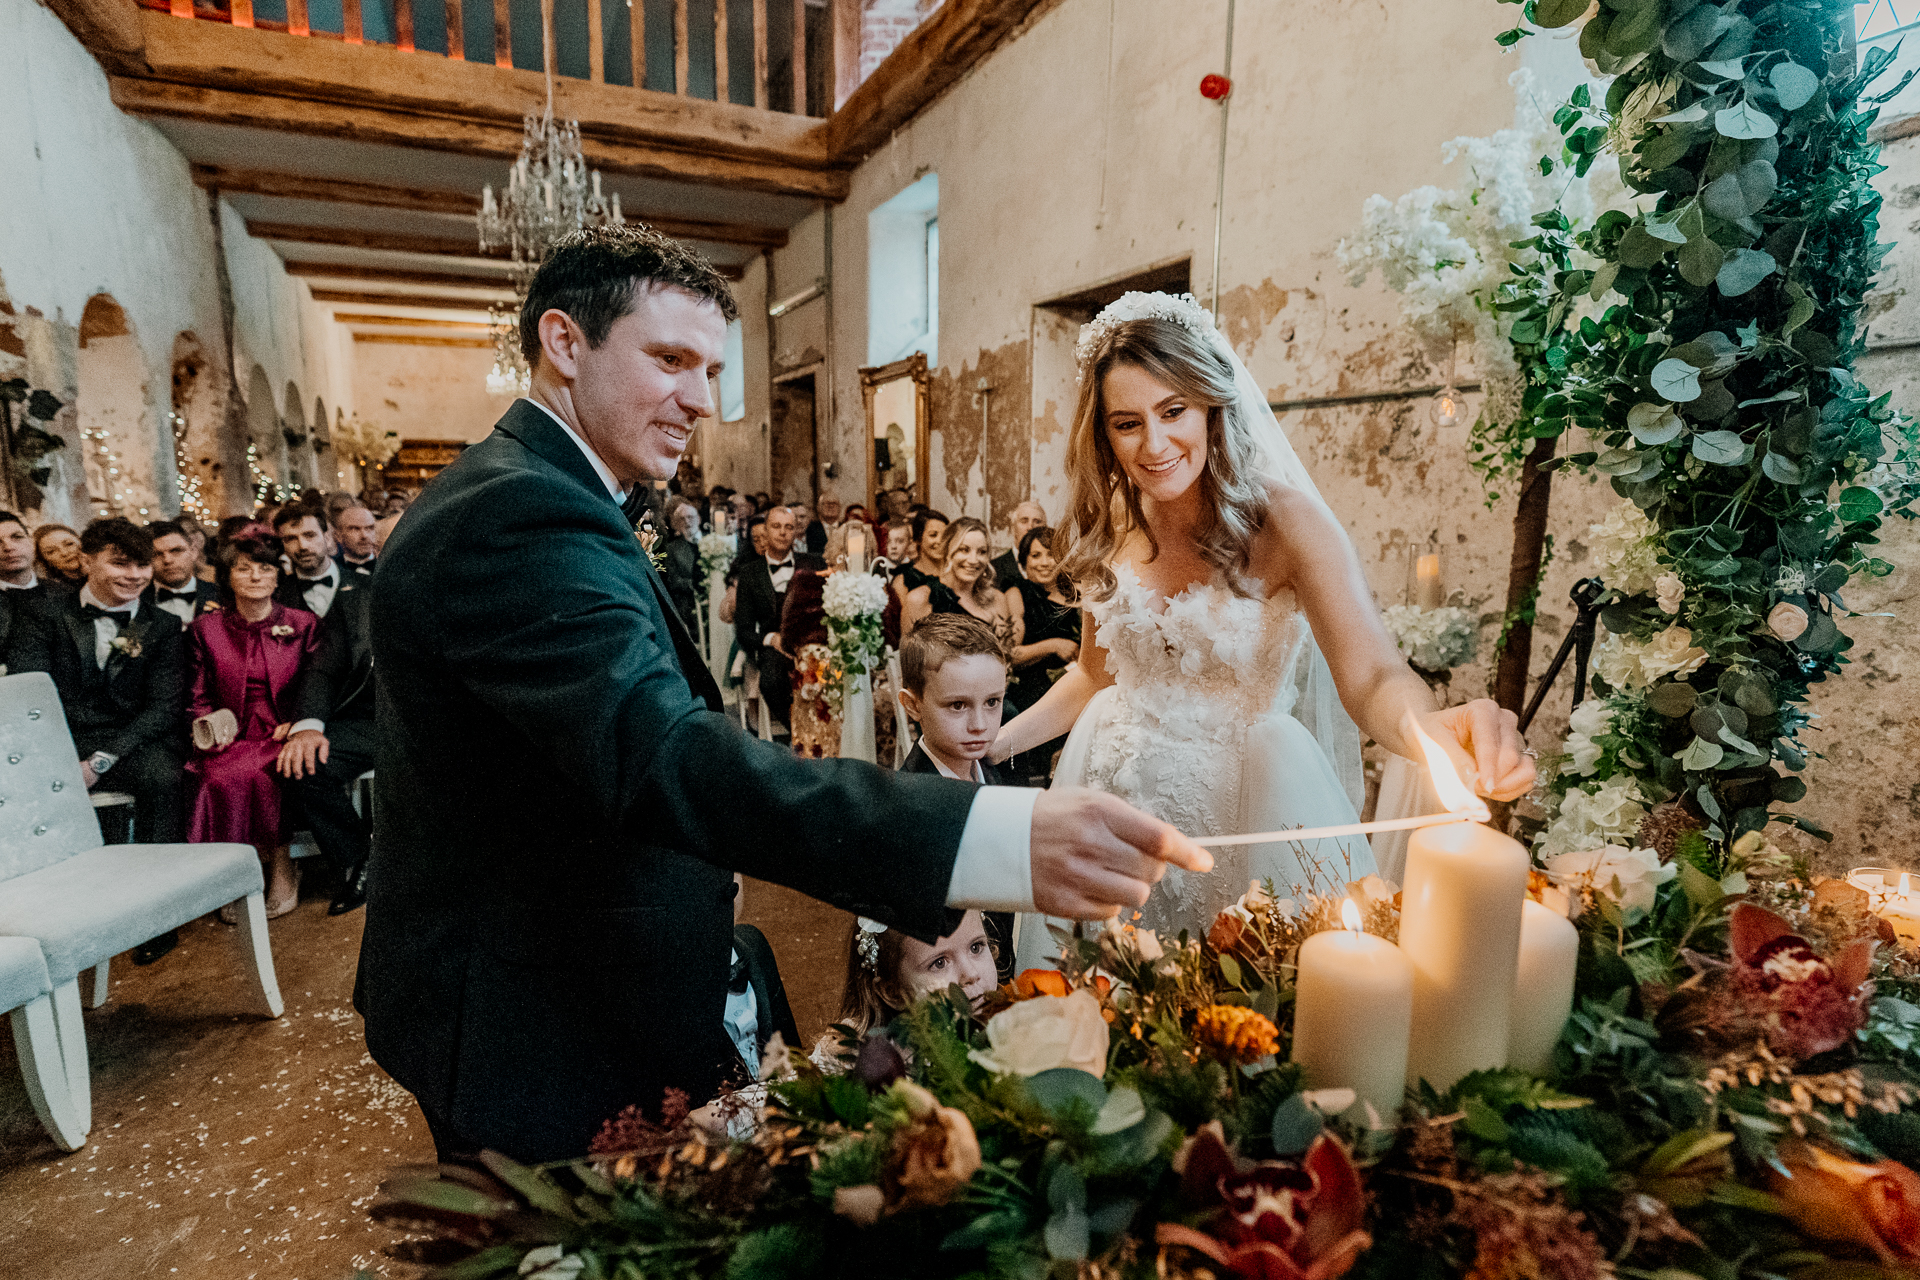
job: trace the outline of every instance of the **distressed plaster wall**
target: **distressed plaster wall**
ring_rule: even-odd
[[[702,420],[688,455],[700,467],[704,483],[751,492],[769,487],[768,427],[772,373],[776,371],[769,347],[769,307],[768,259],[764,256],[751,261],[733,291],[740,313],[745,399],[744,417],[730,423],[714,419]]]
[[[121,113],[111,102],[104,72],[58,19],[34,0],[0,0],[0,171],[7,175],[7,198],[0,202],[0,268],[13,311],[0,311],[0,327],[14,331],[0,342],[0,357],[33,383],[71,399],[77,389],[77,324],[89,298],[108,293],[124,310],[146,366],[143,457],[162,509],[178,509],[172,441],[166,426],[173,348],[178,334],[191,331],[209,351],[218,351],[223,332],[209,200],[191,181],[187,162],[154,127]],[[234,345],[243,389],[254,364],[263,367],[273,388],[296,383],[307,396],[350,407],[350,375],[306,287],[287,276],[269,247],[246,236],[243,221],[222,204],[223,233],[235,300]],[[71,413],[61,419],[69,444],[56,454],[41,518],[71,523],[91,515]]]
[[[514,395],[489,393],[485,381],[493,363],[492,348],[444,346],[408,343],[358,342],[353,344],[354,364],[353,400],[359,416],[386,431],[397,431],[402,439],[480,441],[513,402]]]

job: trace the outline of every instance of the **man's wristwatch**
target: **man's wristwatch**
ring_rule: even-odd
[[[96,776],[104,775],[117,762],[117,756],[103,751],[96,751],[87,759],[87,764]]]

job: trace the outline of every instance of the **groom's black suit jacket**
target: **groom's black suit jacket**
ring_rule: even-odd
[[[371,588],[380,745],[367,914],[356,997],[373,1057],[459,1137],[527,1161],[582,1155],[601,1123],[631,1103],[655,1114],[669,1085],[705,1102],[735,1053],[722,1028],[731,941],[731,870],[778,882],[930,940],[951,927],[943,901],[975,788],[952,780],[894,775],[854,761],[799,761],[784,748],[749,738],[720,713],[719,694],[633,532],[580,450],[548,414],[523,401],[421,493],[386,543]]]

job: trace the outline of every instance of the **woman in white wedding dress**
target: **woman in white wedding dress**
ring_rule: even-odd
[[[1512,715],[1485,699],[1437,712],[1429,688],[1405,663],[1381,624],[1356,554],[1286,440],[1260,391],[1204,310],[1187,295],[1127,294],[1084,328],[1078,348],[1080,395],[1069,442],[1071,548],[1063,566],[1086,600],[1081,657],[1038,703],[1003,727],[992,754],[997,761],[1071,730],[1054,782],[1108,791],[1195,837],[1352,822],[1361,798],[1358,728],[1396,754],[1421,758],[1406,728],[1416,718],[1485,794],[1506,800],[1526,792],[1534,778]],[[1142,910],[1141,928],[1198,934],[1255,879],[1271,878],[1280,890],[1331,892],[1375,869],[1365,840],[1224,846],[1211,876],[1170,870]],[[1021,967],[1039,965],[1056,951],[1040,917],[1023,917],[1017,950]]]

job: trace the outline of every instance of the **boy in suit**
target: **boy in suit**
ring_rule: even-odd
[[[934,774],[991,785],[1002,785],[998,770],[985,759],[999,732],[1009,675],[1007,658],[992,628],[969,615],[941,613],[928,616],[902,641],[900,705],[921,730],[918,742],[901,766],[901,772]],[[1012,981],[1014,914],[990,911],[982,913],[996,949],[996,966],[1001,983]]]

